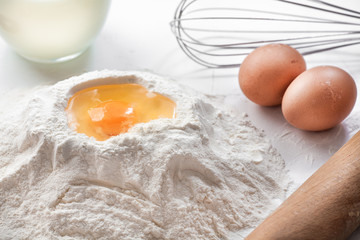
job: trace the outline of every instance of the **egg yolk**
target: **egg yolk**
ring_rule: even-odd
[[[110,101],[102,103],[95,107],[88,110],[89,115],[93,125],[99,128],[99,131],[103,131],[106,134],[110,136],[114,136],[125,132],[136,123],[135,115],[132,107],[127,104],[120,101]]]
[[[160,118],[175,118],[175,112],[176,104],[170,99],[158,93],[150,92],[144,87],[138,84],[117,84],[115,85],[103,85],[84,89],[76,93],[70,98],[66,111],[68,118],[68,123],[70,127],[74,129],[79,133],[83,133],[100,141],[105,140],[109,138],[126,132],[137,123],[143,123]]]

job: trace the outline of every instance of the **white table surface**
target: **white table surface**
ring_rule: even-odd
[[[348,118],[340,125],[328,131],[315,133],[300,131],[288,125],[282,116],[280,107],[266,108],[258,106],[248,101],[243,95],[238,85],[237,77],[238,69],[206,69],[190,60],[180,49],[170,29],[169,23],[172,19],[179,0],[133,0],[129,1],[121,0],[113,0],[107,20],[100,34],[90,49],[79,57],[71,61],[57,64],[40,64],[27,61],[12,51],[3,40],[0,40],[0,92],[18,88],[29,88],[45,84],[51,84],[69,77],[90,71],[106,69],[151,71],[157,74],[167,76],[183,84],[206,94],[226,96],[224,102],[239,112],[247,112],[250,118],[258,128],[263,129],[268,137],[283,156],[290,174],[297,186],[301,184],[347,141],[359,129],[360,111],[359,95],[355,108]],[[342,68],[352,75],[359,87],[360,75],[360,52],[358,47],[350,47],[329,52],[306,56],[308,68],[319,65],[334,65]],[[351,239],[360,239],[360,235],[351,237]]]

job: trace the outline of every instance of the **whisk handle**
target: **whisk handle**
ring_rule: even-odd
[[[343,240],[350,236],[353,231],[360,225],[360,131],[359,131],[296,191],[271,215],[245,239],[248,240]]]

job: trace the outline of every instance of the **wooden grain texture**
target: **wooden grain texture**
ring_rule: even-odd
[[[350,236],[353,231],[360,225],[360,132],[358,132],[301,186],[271,215],[257,228],[245,239],[247,240],[343,240]]]

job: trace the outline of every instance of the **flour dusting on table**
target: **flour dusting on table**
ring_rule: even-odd
[[[285,198],[289,180],[284,169],[284,161],[263,134],[246,117],[224,110],[211,99],[183,87],[171,81],[149,73],[135,72],[102,71],[89,73],[60,82],[56,85],[41,87],[19,95],[11,94],[4,95],[0,100],[0,239],[234,239],[243,239],[246,233],[258,225]],[[77,133],[68,127],[65,110],[69,96],[86,87],[112,83],[139,83],[149,89],[169,97],[177,103],[177,117],[173,119],[160,119],[135,126],[127,133],[116,136],[102,142]]]

